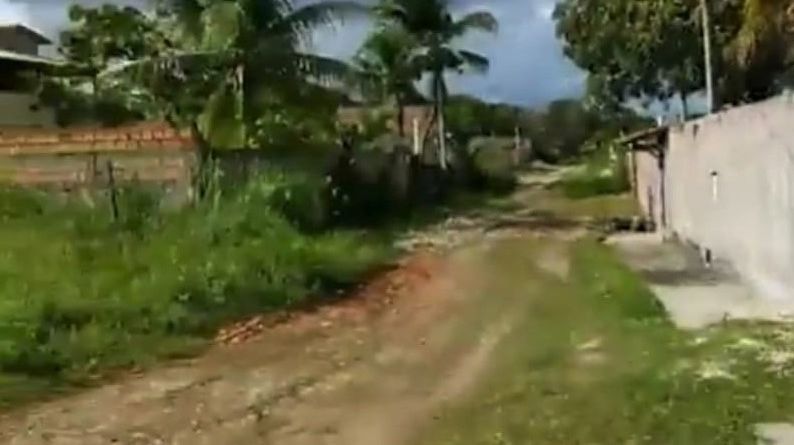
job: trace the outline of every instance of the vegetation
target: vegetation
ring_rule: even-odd
[[[366,95],[383,103],[393,101],[396,111],[398,135],[405,137],[405,124],[404,107],[408,101],[419,96],[415,89],[414,83],[420,77],[420,70],[414,58],[416,47],[413,36],[396,26],[385,24],[368,37],[357,54],[355,62],[359,78],[362,82]]]
[[[614,0],[603,2],[588,0],[566,0],[558,5],[555,15],[558,33],[565,41],[565,53],[578,65],[589,73],[589,92],[611,107],[619,106],[627,99],[636,98],[668,100],[679,98],[687,111],[687,98],[694,92],[701,91],[705,82],[704,72],[701,1],[690,0],[660,4],[644,1]],[[786,85],[791,65],[790,51],[791,39],[789,2],[759,0],[707,2],[712,25],[712,44],[716,48],[713,62],[715,66],[717,95],[721,103],[732,104],[763,99],[778,92]]]
[[[569,245],[523,241],[522,250],[535,252],[535,259],[546,249],[571,249],[572,260],[570,274],[563,280],[515,255],[515,242],[494,260],[491,280],[509,282],[487,294],[490,305],[507,304],[517,323],[495,351],[482,385],[459,406],[449,407],[439,415],[420,444],[524,444],[597,443],[756,444],[755,424],[773,419],[788,419],[793,401],[789,388],[792,382],[791,362],[774,361],[791,353],[790,326],[733,324],[694,333],[676,330],[642,279],[626,268],[611,250],[588,240]]]
[[[588,154],[582,167],[571,172],[564,178],[560,185],[566,197],[576,199],[587,198],[600,195],[617,194],[628,192],[630,188],[629,174],[625,160],[625,150],[616,143],[611,143],[597,148]]]
[[[310,200],[299,190],[305,180],[296,181],[280,176],[269,176],[258,179],[214,205],[208,204],[171,213],[158,210],[155,198],[135,188],[121,192],[121,219],[114,222],[104,208],[92,209],[78,203],[58,204],[45,197],[7,190],[0,199],[3,222],[0,237],[2,247],[0,304],[0,375],[18,383],[22,378],[49,384],[84,383],[115,368],[148,365],[153,359],[190,353],[207,342],[221,324],[251,314],[292,306],[351,284],[392,258],[388,237],[351,231],[326,231],[310,236],[287,221],[301,214],[287,203],[292,195],[305,207]],[[15,389],[0,383],[0,400],[9,403]]]
[[[473,12],[459,18],[453,18],[447,0],[383,0],[377,8],[381,20],[401,27],[416,43],[418,51],[415,55],[414,63],[424,72],[429,75],[430,92],[434,105],[433,123],[437,122],[440,166],[444,171],[447,166],[445,115],[446,100],[448,93],[445,77],[445,73],[450,70],[461,71],[468,67],[484,73],[488,68],[489,63],[486,57],[471,51],[457,48],[454,41],[472,31],[496,32],[498,25],[497,21],[489,12],[483,11]]]
[[[453,96],[448,100],[447,115],[448,128],[458,146],[466,146],[473,137],[485,136],[515,139],[517,135],[523,142],[530,145],[534,156],[548,162],[556,162],[576,159],[595,142],[600,143],[647,126],[651,124],[650,120],[639,115],[632,110],[621,108],[611,112],[599,109],[583,100],[565,99],[556,100],[541,108],[529,109],[503,104],[490,104],[471,97],[463,96]]]
[[[129,82],[99,82],[99,74],[113,64],[128,60],[154,56],[167,49],[171,44],[166,37],[158,28],[156,21],[134,8],[106,4],[98,8],[87,8],[75,3],[69,10],[71,25],[61,36],[60,54],[70,63],[56,71],[54,75],[43,82],[40,93],[42,103],[55,109],[59,123],[64,126],[97,122],[107,125],[114,125],[129,121],[140,120],[153,112],[144,94],[131,88]]]

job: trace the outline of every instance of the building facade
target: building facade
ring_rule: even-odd
[[[40,106],[34,91],[36,78],[54,67],[57,63],[41,56],[39,50],[42,45],[48,45],[53,43],[44,36],[22,25],[0,25],[0,127],[51,127],[55,125],[55,115],[53,110],[44,108]]]

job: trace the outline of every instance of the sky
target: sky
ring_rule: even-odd
[[[487,10],[494,14],[500,23],[499,33],[495,36],[480,33],[469,35],[459,42],[460,46],[482,53],[490,58],[491,66],[487,75],[468,74],[450,77],[450,88],[453,93],[470,94],[492,102],[501,102],[527,106],[540,106],[554,99],[579,96],[582,92],[584,75],[562,55],[561,46],[554,33],[554,25],[551,15],[556,0],[450,0],[453,13],[463,13],[478,10]],[[63,0],[0,0],[0,22],[22,22],[54,38],[67,22],[66,10],[73,1]],[[333,30],[318,31],[313,42],[316,53],[343,58],[349,57],[354,53],[372,25],[362,21],[344,23]],[[120,4],[146,5],[146,0],[114,0]],[[83,4],[100,5],[104,0],[76,0]]]

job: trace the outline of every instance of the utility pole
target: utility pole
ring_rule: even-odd
[[[715,108],[713,80],[711,37],[710,16],[708,8],[707,0],[700,0],[701,4],[702,22],[704,45],[704,56],[707,104],[709,114],[713,113]]]

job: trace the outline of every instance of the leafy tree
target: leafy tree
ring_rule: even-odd
[[[128,7],[122,8],[109,4],[96,8],[88,8],[75,4],[69,9],[70,26],[61,36],[60,53],[65,57],[67,64],[57,70],[42,83],[39,96],[42,102],[56,110],[56,116],[61,124],[66,125],[83,122],[101,122],[107,124],[115,124],[144,117],[146,113],[143,105],[128,83],[118,82],[100,85],[97,75],[113,63],[156,55],[171,44],[158,29],[156,21],[134,8]]]
[[[695,0],[676,0],[661,2],[642,0],[565,0],[557,5],[554,15],[557,22],[557,33],[563,39],[565,54],[590,74],[589,88],[596,98],[600,98],[603,106],[607,96],[613,96],[619,103],[631,98],[644,97],[667,100],[677,95],[685,100],[689,94],[700,89],[704,82],[702,66],[702,43]],[[615,102],[608,105],[614,108]]]
[[[242,147],[247,144],[246,129],[273,104],[299,91],[307,79],[321,80],[336,79],[346,74],[346,65],[338,61],[302,52],[299,45],[310,38],[311,29],[319,25],[331,25],[333,18],[366,11],[357,3],[327,1],[297,8],[288,0],[161,0],[159,11],[162,23],[171,30],[172,38],[181,42],[179,49],[120,65],[105,72],[104,77],[132,75],[146,86],[152,97],[160,103],[166,117],[176,123],[189,124],[204,148]]]
[[[106,4],[98,8],[87,8],[75,3],[69,10],[70,27],[61,34],[61,46],[58,51],[69,61],[70,68],[88,76],[94,77],[114,62],[138,59],[144,57],[156,55],[165,49],[169,43],[158,30],[156,22],[134,7],[120,7],[110,4]]]
[[[745,0],[735,7],[734,21],[738,23],[725,52],[729,75],[724,84],[726,101],[731,103],[759,100],[778,93],[782,88],[792,84],[792,44],[794,44],[794,4],[787,0]]]
[[[735,50],[735,55],[740,63],[746,64],[761,53],[772,50],[779,50],[783,47],[789,47],[794,40],[794,4],[789,0],[745,0],[742,14],[743,18],[741,28],[738,33]]]
[[[400,136],[404,138],[405,116],[404,108],[409,98],[418,95],[415,91],[414,82],[418,80],[420,73],[412,57],[415,49],[415,42],[412,37],[399,27],[386,25],[379,28],[367,38],[355,58],[355,63],[359,76],[363,81],[365,93],[369,96],[373,96],[380,101],[393,100],[396,110],[398,131]]]
[[[449,8],[449,0],[383,0],[378,8],[380,18],[388,23],[394,23],[398,25],[416,41],[419,49],[413,59],[429,75],[430,87],[430,94],[434,102],[433,123],[438,122],[439,156],[442,169],[446,169],[445,105],[448,93],[445,77],[445,73],[450,70],[461,71],[467,67],[484,73],[489,67],[489,60],[482,55],[455,46],[455,39],[475,30],[490,32],[496,32],[498,24],[494,16],[488,12],[482,11],[471,13],[459,18],[453,18]]]
[[[461,145],[465,145],[470,139],[476,136],[499,136],[514,137],[516,127],[524,127],[524,110],[512,105],[487,103],[472,97],[459,95],[449,97],[447,103],[446,116],[448,132],[452,134],[454,139]]]

